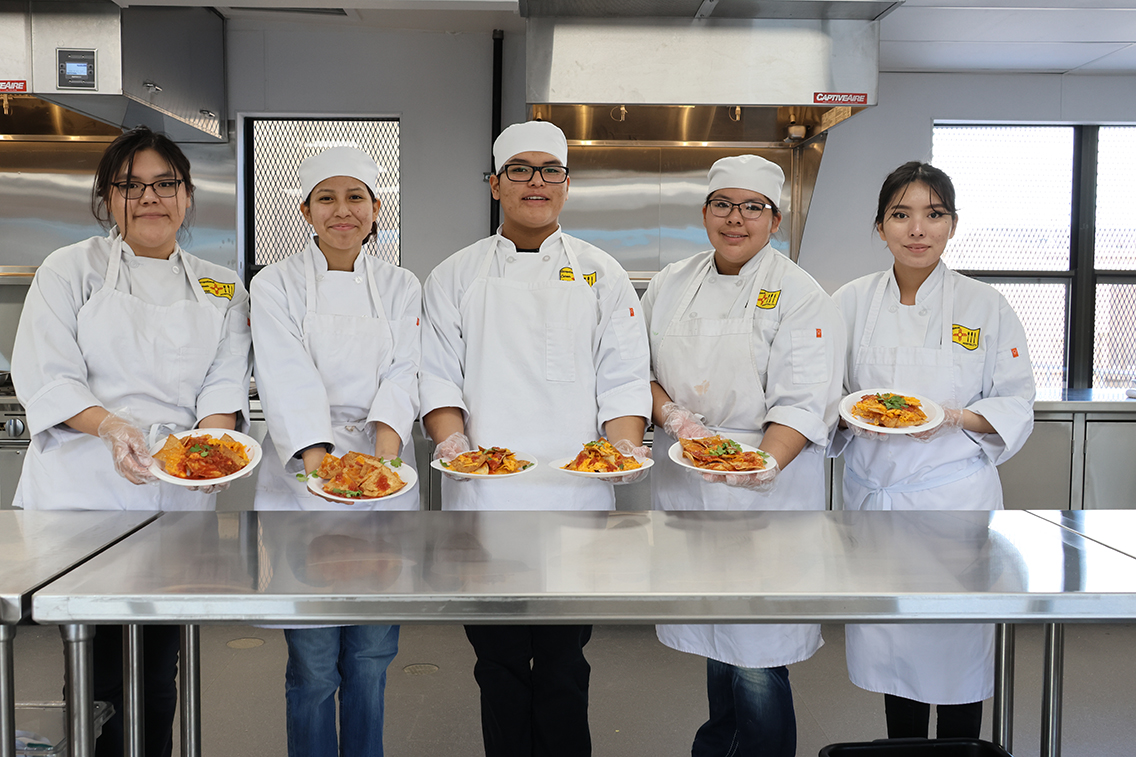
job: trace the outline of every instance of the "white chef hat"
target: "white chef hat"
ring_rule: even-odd
[[[306,200],[317,185],[328,178],[336,176],[346,176],[358,179],[371,189],[374,194],[380,169],[377,164],[368,154],[354,147],[342,146],[330,148],[304,160],[299,167],[299,175],[301,183],[302,196]]]
[[[559,128],[550,122],[540,121],[530,121],[511,125],[502,131],[494,142],[493,155],[496,168],[499,172],[502,166],[511,158],[520,153],[533,151],[548,153],[560,160],[563,165],[567,165],[568,149],[565,135]]]
[[[784,182],[784,173],[778,165],[759,156],[747,154],[719,159],[711,167],[708,174],[708,194],[721,189],[732,188],[745,189],[762,194],[776,205],[780,204],[781,193]]]

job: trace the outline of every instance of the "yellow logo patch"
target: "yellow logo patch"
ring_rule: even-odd
[[[198,281],[204,292],[219,298],[232,299],[235,292],[235,283],[231,283],[219,282],[210,278],[200,278]]]
[[[771,309],[775,308],[778,302],[781,290],[771,292],[761,289],[756,304],[759,309]]]
[[[970,351],[977,349],[979,345],[981,329],[971,329],[959,324],[952,324],[952,341],[957,344]]]
[[[566,266],[561,269],[559,273],[559,277],[561,281],[575,281],[574,273],[571,267]],[[594,286],[597,278],[597,272],[583,274],[583,278],[589,286]]]

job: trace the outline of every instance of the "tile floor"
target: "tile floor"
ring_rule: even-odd
[[[597,626],[587,652],[593,668],[590,718],[596,757],[655,757],[688,755],[691,737],[705,715],[703,659],[669,650],[657,642],[650,626]],[[399,655],[390,668],[387,693],[386,754],[395,757],[476,757],[482,754],[476,688],[472,678],[473,656],[460,626],[403,626]],[[281,631],[239,626],[215,626],[202,628],[203,750],[206,757],[284,757],[283,671],[286,652]],[[1066,757],[1119,757],[1136,753],[1136,624],[1066,627],[1064,736],[1062,755]],[[796,702],[799,737],[798,755],[809,757],[833,742],[867,740],[884,736],[881,697],[857,689],[848,682],[845,671],[842,626],[824,626],[825,646],[810,660],[790,667]],[[16,637],[18,702],[59,699],[63,648],[54,627],[20,627]],[[1025,626],[1018,628],[1015,757],[1033,757],[1039,753],[1042,641],[1041,627]],[[989,737],[988,704],[984,736]],[[437,672],[421,673],[433,665]]]

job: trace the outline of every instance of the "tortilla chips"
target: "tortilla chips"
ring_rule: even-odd
[[[190,436],[180,439],[173,435],[168,436],[162,448],[152,456],[160,462],[169,475],[188,480],[206,480],[220,478],[238,472],[250,462],[244,446],[226,434],[220,439],[204,434],[199,436]]]
[[[574,460],[561,467],[566,470],[595,473],[604,473],[635,470],[643,466],[633,457],[628,457],[619,452],[606,438],[602,437],[597,441],[586,442],[583,449]]]
[[[743,452],[737,442],[720,436],[714,436],[696,439],[680,439],[684,457],[695,467],[707,470],[725,472],[747,472],[766,469],[766,462],[762,453],[749,451]]]
[[[334,496],[352,499],[373,499],[389,496],[406,486],[405,481],[389,465],[401,466],[401,460],[388,461],[374,456],[356,452],[349,452],[340,458],[327,452],[315,474],[328,482],[323,485],[323,491]]]
[[[513,452],[507,448],[495,447],[485,448],[479,446],[476,452],[466,452],[448,462],[442,461],[442,465],[452,472],[473,475],[501,475],[519,472],[533,465],[530,461],[518,460]]]
[[[928,417],[921,407],[920,400],[892,393],[865,394],[851,409],[851,414],[871,425],[890,428],[904,428],[921,425],[927,422]]]

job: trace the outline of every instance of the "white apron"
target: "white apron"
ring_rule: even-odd
[[[614,494],[610,483],[563,475],[547,465],[550,461],[576,454],[584,443],[598,437],[596,378],[593,354],[598,308],[597,298],[580,274],[582,268],[567,238],[560,236],[570,265],[578,277],[573,281],[551,280],[528,282],[488,276],[498,243],[490,245],[478,272],[459,304],[466,345],[464,399],[469,415],[465,432],[473,445],[502,446],[534,456],[539,463],[537,468],[511,480],[458,482],[442,477],[442,508],[450,510],[605,510],[614,508]],[[542,265],[541,256],[518,253],[511,265]]]
[[[211,303],[191,269],[191,256],[180,254],[180,263],[195,295],[195,300],[181,300],[169,305],[154,305],[116,289],[122,258],[122,238],[118,235],[113,242],[104,283],[78,311],[76,340],[86,365],[88,387],[110,413],[125,408],[143,431],[150,446],[164,435],[192,428],[196,422],[196,401],[220,342],[225,314]],[[213,508],[215,496],[164,483],[137,486],[118,474],[103,440],[84,434],[45,450],[41,440],[32,440],[14,499],[14,506],[29,509],[209,510]]]
[[[656,379],[676,403],[704,417],[711,430],[755,446],[761,443],[767,408],[760,372],[768,360],[769,345],[754,337],[758,294],[773,259],[769,254],[758,264],[744,314],[741,318],[713,319],[683,318],[713,265],[713,259],[691,280],[660,340],[652,346]],[[808,442],[798,457],[777,476],[770,492],[757,492],[710,482],[673,464],[666,452],[675,441],[657,426],[654,433],[653,507],[663,510],[824,510],[824,449]],[[810,658],[823,643],[819,624],[723,624],[719,625],[657,625],[658,639],[669,647],[742,667],[776,667]],[[747,391],[737,392],[730,417],[725,417],[713,391],[699,394],[694,387],[706,379],[706,369],[739,383],[745,382]]]
[[[316,272],[313,255],[323,255],[314,244],[310,244],[305,268],[306,312],[302,326],[304,348],[311,357],[323,381],[330,408],[335,454],[341,456],[350,451],[374,454],[375,434],[368,428],[367,419],[371,404],[378,391],[381,377],[394,361],[394,337],[381,300],[369,260],[363,259],[372,312],[371,316],[320,314],[317,310]],[[328,501],[314,495],[292,473],[285,470],[268,430],[263,445],[264,449],[255,502],[256,510],[406,510],[419,508],[418,485],[394,499],[368,504],[347,504]],[[415,470],[414,444],[405,444],[399,454],[404,464]],[[328,276],[319,286],[327,288],[338,286],[341,278]],[[342,298],[357,296],[355,287],[343,286]],[[305,412],[301,398],[295,398],[297,413]]]
[[[962,704],[983,700],[993,694],[993,625],[984,624],[877,624],[846,626],[847,663],[851,682],[865,689],[935,704]],[[845,450],[844,509],[1002,509],[1002,492],[995,467],[978,446],[962,432],[952,432],[925,443],[895,436],[882,443],[855,438]],[[960,379],[952,356],[953,276],[944,276],[942,336],[938,348],[870,346],[890,278],[883,277],[874,293],[852,375],[855,388],[884,387],[919,393],[937,402],[958,407],[961,400],[956,389]],[[878,471],[912,471],[911,476],[880,480]]]

